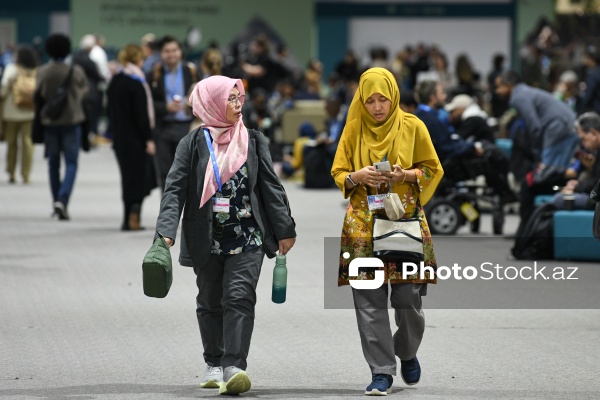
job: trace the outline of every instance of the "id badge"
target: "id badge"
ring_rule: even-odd
[[[229,213],[230,203],[230,198],[226,198],[224,197],[222,198],[212,198],[213,204],[213,211],[217,213]]]
[[[371,195],[367,196],[369,210],[373,211],[374,210],[384,209],[384,205],[383,200],[386,195],[384,194],[379,194],[377,195]]]

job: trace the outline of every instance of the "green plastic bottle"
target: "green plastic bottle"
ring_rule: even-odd
[[[286,256],[284,255],[276,255],[276,264],[273,271],[272,299],[273,303],[281,304],[285,302],[286,298],[287,277]]]

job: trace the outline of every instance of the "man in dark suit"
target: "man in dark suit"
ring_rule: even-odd
[[[176,38],[168,35],[161,40],[159,45],[161,62],[156,64],[151,73],[147,75],[147,80],[150,84],[154,104],[156,119],[155,138],[156,148],[155,161],[159,183],[163,191],[167,174],[172,164],[179,141],[188,133],[192,117],[190,109],[187,105],[187,95],[191,86],[197,82],[198,78],[197,70],[192,64],[183,62],[181,47]]]

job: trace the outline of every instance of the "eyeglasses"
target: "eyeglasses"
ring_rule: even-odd
[[[236,95],[233,95],[229,96],[228,100],[227,100],[230,105],[234,106],[237,104],[242,104],[244,101],[244,95],[234,96]]]

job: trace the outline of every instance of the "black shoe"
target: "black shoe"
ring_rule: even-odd
[[[418,383],[420,379],[421,371],[420,365],[417,358],[415,356],[413,359],[405,361],[401,359],[401,376],[404,382],[408,385],[414,385]]]
[[[53,207],[54,205],[54,213],[58,216],[59,220],[68,220],[70,219],[68,214],[66,208],[65,204],[59,201],[55,202],[54,201]]]

